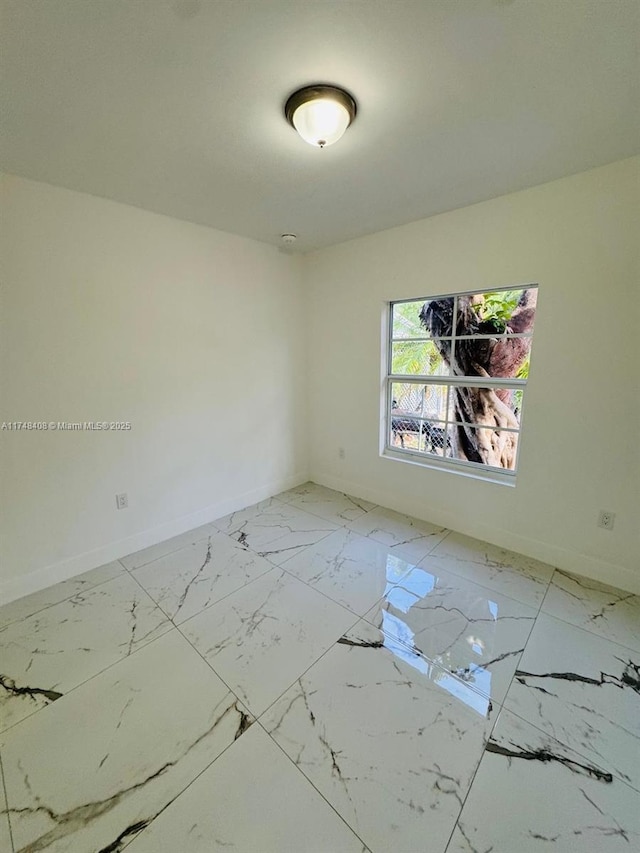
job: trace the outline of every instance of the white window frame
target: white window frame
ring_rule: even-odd
[[[420,342],[434,340],[429,336],[407,339],[393,338],[393,305],[454,298],[454,313],[451,336],[444,338],[454,343],[456,339],[457,297],[483,293],[530,289],[539,287],[537,282],[469,290],[423,297],[413,297],[394,300],[385,303],[382,369],[382,397],[380,451],[382,457],[423,467],[446,471],[473,478],[515,487],[520,455],[525,394],[523,394],[518,429],[500,427],[501,431],[517,432],[519,436],[515,469],[499,468],[476,462],[451,458],[409,448],[401,448],[392,444],[391,414],[393,384],[438,385],[451,389],[457,386],[491,388],[525,389],[529,379],[495,378],[487,379],[483,377],[412,375],[391,373],[393,343],[402,340]],[[509,338],[529,338],[533,343],[533,332],[517,334],[509,333]],[[496,334],[473,335],[474,339],[494,339],[501,336]],[[449,426],[449,405],[446,410],[445,431]],[[428,422],[434,420],[420,415],[416,419]],[[483,426],[462,421],[465,426],[478,427]],[[439,425],[442,421],[433,421]]]

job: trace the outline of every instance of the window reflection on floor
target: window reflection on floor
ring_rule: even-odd
[[[458,678],[448,674],[442,669],[433,667],[431,663],[416,652],[411,650],[414,646],[414,633],[404,622],[394,615],[384,611],[382,629],[384,633],[383,645],[397,657],[428,677],[432,681],[463,702],[482,716],[486,717],[489,707],[489,700],[491,680],[491,673],[479,665],[473,672],[474,682],[477,688],[486,692],[487,696],[482,695]]]

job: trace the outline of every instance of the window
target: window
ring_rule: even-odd
[[[384,454],[469,473],[481,474],[505,482],[512,482],[516,471],[537,298],[537,284],[481,292],[472,292],[399,301],[390,303],[384,430]]]

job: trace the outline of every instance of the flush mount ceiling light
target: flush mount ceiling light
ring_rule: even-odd
[[[314,85],[299,89],[288,98],[284,108],[286,119],[297,131],[304,140],[315,147],[323,148],[338,141],[355,118],[357,107],[355,100],[348,92],[340,88],[328,85]]]

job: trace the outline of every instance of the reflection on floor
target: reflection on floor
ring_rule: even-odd
[[[0,608],[0,758],[4,791],[0,787],[0,850],[183,853],[235,850],[244,853],[373,851],[377,853],[525,853],[529,851],[628,851],[640,849],[640,598],[313,484],[307,484],[198,529]]]

